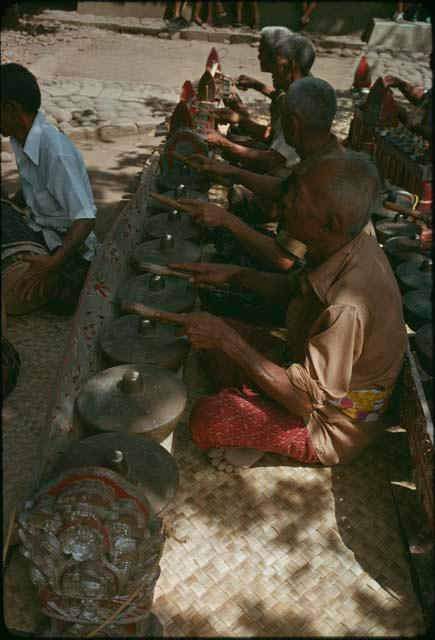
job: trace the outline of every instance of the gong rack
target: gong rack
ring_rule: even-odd
[[[394,128],[374,127],[374,157],[382,177],[392,183],[416,195],[419,199],[418,209],[422,212],[431,211],[432,199],[432,162],[431,153],[428,142],[413,134],[404,127],[400,125]]]
[[[166,448],[142,435],[111,432],[95,435],[84,431],[76,400],[86,384],[104,374],[110,364],[104,361],[98,338],[105,323],[119,316],[117,290],[137,272],[131,259],[136,247],[145,241],[144,221],[153,213],[149,193],[157,190],[159,170],[165,170],[155,155],[148,162],[138,190],[107,235],[100,253],[92,265],[80,299],[48,409],[45,427],[41,439],[40,465],[36,469],[29,498],[17,516],[21,552],[30,562],[30,577],[40,596],[42,612],[51,624],[50,635],[69,637],[84,637],[96,635],[111,637],[163,637],[163,628],[151,611],[154,587],[160,571],[159,562],[165,537],[161,513],[174,497],[178,481],[178,469],[170,453],[171,442],[164,442]],[[180,149],[172,138],[171,146],[186,154],[185,143],[194,140],[203,145],[194,131],[187,135],[190,113],[181,106],[172,121],[172,135],[159,149],[161,158],[167,150],[169,139],[180,130]],[[214,91],[213,108],[222,95],[222,82],[213,88],[213,73],[220,69],[219,57],[214,47],[207,61],[207,96]],[[142,388],[141,374],[126,367],[121,383],[133,395]],[[191,82],[182,90],[187,108],[199,100]],[[172,428],[169,416],[165,430]],[[174,163],[165,169],[172,170],[178,166]]]
[[[425,343],[423,350],[421,344],[421,332],[426,340],[431,333],[432,320],[428,319],[426,324],[422,321],[413,327],[409,327],[409,340],[398,395],[401,426],[406,429],[410,451],[413,463],[413,475],[420,503],[423,507],[427,525],[434,530],[433,462],[434,456],[433,401],[433,387],[434,383],[430,347]],[[411,262],[395,257],[394,262],[388,254],[388,242],[382,247],[387,254],[399,285],[404,293],[403,282],[399,279],[405,265],[415,265],[412,269],[406,269],[416,274],[428,264],[431,253],[431,244],[424,244],[417,237],[403,239],[412,249],[414,243],[416,252],[412,251],[409,257],[417,261],[419,251],[424,249],[425,260],[421,254],[421,261]],[[425,281],[425,289],[414,289],[414,294],[425,296],[423,291],[427,291],[427,297],[432,289]],[[400,241],[400,237],[391,237],[392,242]],[[427,358],[425,351],[430,353]],[[405,314],[405,319],[410,316]]]
[[[382,178],[416,195],[420,201],[419,208],[421,212],[432,211],[432,162],[431,145],[420,137],[412,134],[398,120],[397,109],[391,89],[386,88],[381,77],[371,87],[351,88],[354,110],[349,130],[348,143],[350,148],[357,151],[363,151],[374,157]]]

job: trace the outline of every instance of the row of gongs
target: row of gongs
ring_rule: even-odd
[[[433,284],[432,271],[432,243],[423,242],[420,238],[420,226],[404,217],[386,209],[382,209],[374,215],[376,235],[386,254],[395,273],[402,295],[403,306],[405,319],[409,327],[415,332],[415,344],[421,366],[428,374],[432,376],[432,288]]]
[[[187,400],[186,387],[176,374],[182,366],[189,349],[188,340],[176,334],[176,327],[159,323],[128,313],[105,323],[98,336],[98,345],[105,368],[86,382],[77,396],[76,406],[81,425],[87,437],[74,444],[62,457],[51,475],[75,466],[106,466],[122,474],[125,478],[141,488],[157,513],[163,510],[174,496],[178,485],[178,469],[172,457],[160,444],[175,428],[182,416]],[[143,273],[147,262],[164,266],[172,262],[196,262],[200,260],[202,251],[199,245],[202,230],[187,215],[152,202],[153,214],[147,221],[144,228],[148,240],[136,247],[131,257],[131,264],[137,275],[121,285],[116,293],[116,301],[120,309],[123,302],[136,302],[178,313],[189,311],[193,308],[195,298],[192,286],[179,278]],[[174,197],[182,196],[207,200],[206,194],[188,189],[178,182],[168,194]],[[173,183],[158,180],[161,188]],[[190,185],[195,184],[193,180],[186,180]]]

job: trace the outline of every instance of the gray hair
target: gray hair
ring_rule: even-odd
[[[345,235],[351,238],[357,236],[368,222],[373,212],[380,205],[381,189],[381,179],[376,165],[367,154],[353,151],[346,151],[333,157],[323,159],[323,163],[326,161],[330,170],[326,196],[328,212],[331,218],[339,218],[339,223]],[[322,162],[321,157],[318,162]]]
[[[261,41],[266,46],[272,51],[277,42],[284,37],[292,36],[292,31],[285,27],[279,26],[267,26],[262,29],[260,33]]]
[[[298,65],[303,76],[307,76],[315,60],[316,51],[311,41],[307,38],[298,34],[293,34],[282,37],[275,45],[273,49],[274,55],[282,57],[288,60],[294,60]]]
[[[296,114],[303,124],[307,129],[325,131],[329,130],[336,114],[337,108],[337,101],[335,91],[331,85],[325,81],[317,78],[309,77],[298,79],[292,83],[287,92],[284,101],[283,108],[284,114],[287,109]]]

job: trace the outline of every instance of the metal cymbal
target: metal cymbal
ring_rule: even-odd
[[[192,309],[195,301],[195,293],[193,287],[184,280],[169,276],[164,276],[149,274],[144,274],[129,280],[120,287],[117,292],[117,298],[119,303],[128,302],[139,302],[143,304],[163,310],[177,313],[186,312]]]
[[[149,365],[139,367],[135,365],[121,365],[101,371],[87,381],[77,396],[77,409],[84,426],[92,432],[113,432],[141,434],[159,442],[163,441],[175,428],[181,417],[185,407],[187,396],[184,384],[170,371]]]
[[[168,451],[158,443],[138,435],[122,433],[107,433],[92,436],[74,443],[70,447],[59,459],[56,464],[51,470],[49,479],[54,478],[68,470],[83,467],[105,467],[120,474],[123,478],[143,491],[153,510],[157,515],[174,499],[179,483],[179,475],[177,466],[174,459]]]
[[[376,234],[379,242],[383,244],[387,239],[398,236],[405,237],[410,237],[412,238],[419,234],[420,228],[418,224],[412,222],[408,222],[404,216],[398,216],[397,213],[393,221],[388,220],[375,223]]]
[[[431,247],[426,244],[422,243],[419,239],[399,236],[397,237],[389,238],[385,243],[383,248],[386,253],[391,264],[395,269],[401,262],[413,262],[420,264],[424,258],[430,257]]]
[[[187,214],[173,210],[168,213],[159,214],[152,217],[148,220],[145,226],[145,231],[148,236],[154,239],[160,238],[166,234],[169,234],[175,238],[193,241],[199,241],[202,234],[202,227],[193,223],[191,217]]]
[[[414,289],[422,289],[431,288],[433,280],[432,275],[432,260],[428,259],[424,259],[420,264],[413,262],[405,262],[399,265],[396,270],[396,276],[401,289],[405,292]]]
[[[129,314],[118,318],[110,322],[106,322],[99,334],[98,338],[99,346],[106,362],[111,366],[123,364],[135,364],[140,366],[149,364],[176,371],[180,368],[189,350],[188,342],[182,337],[176,336],[177,327],[142,318],[134,314]]]
[[[426,324],[430,323],[432,320],[432,304],[431,295],[432,293],[430,289],[420,289],[411,291],[403,295],[402,299],[405,319],[410,328],[415,331]]]
[[[202,252],[200,247],[189,241],[174,237],[167,233],[159,239],[151,240],[137,246],[132,255],[132,261],[136,269],[142,271],[141,263],[145,263],[150,262],[161,265],[166,265],[170,263],[197,262],[200,260]]]
[[[433,372],[433,324],[426,324],[416,331],[415,340],[416,348],[420,364],[425,372],[432,376]]]

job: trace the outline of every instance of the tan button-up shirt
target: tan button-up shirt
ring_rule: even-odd
[[[393,386],[401,370],[407,340],[400,293],[393,273],[385,255],[374,239],[362,232],[316,269],[301,275],[301,291],[290,303],[287,313],[288,345],[290,359],[294,363],[286,370],[293,385],[307,393],[315,409],[305,420],[314,446],[321,462],[330,465],[348,461],[356,456],[379,435],[383,428],[382,421],[357,422],[331,403],[339,401],[350,392],[366,390],[386,390]]]

